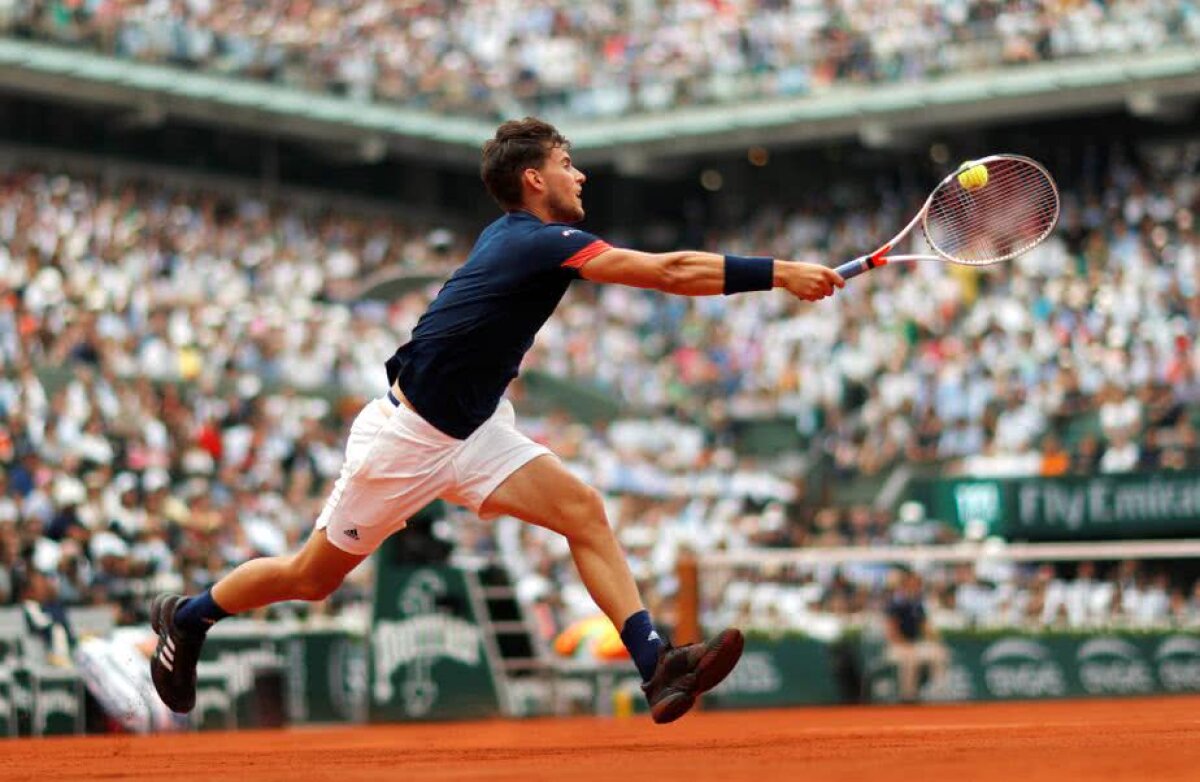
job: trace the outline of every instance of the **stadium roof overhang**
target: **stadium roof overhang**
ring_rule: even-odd
[[[755,144],[795,145],[828,140],[857,138],[869,145],[883,145],[906,134],[1006,120],[1126,108],[1135,113],[1168,115],[1200,97],[1200,50],[1177,48],[1125,56],[1105,56],[950,76],[930,81],[898,84],[847,86],[808,96],[725,105],[683,108],[659,114],[606,119],[549,117],[572,139],[577,159],[590,165],[611,163],[632,174],[647,170],[662,160],[744,149]],[[152,124],[173,115],[194,122],[243,128],[264,134],[355,146],[365,161],[389,154],[439,159],[464,166],[477,166],[479,147],[495,128],[491,122],[307,92],[274,85],[124,60],[42,44],[0,38],[0,88],[60,100],[79,101],[128,109]]]

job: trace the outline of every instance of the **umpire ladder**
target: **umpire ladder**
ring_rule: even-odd
[[[529,716],[532,712],[547,713],[554,701],[554,672],[548,651],[542,648],[534,623],[519,601],[510,575],[503,565],[493,562],[478,571],[466,570],[466,578],[469,595],[483,635],[484,647],[489,659],[489,665],[499,691],[503,711],[510,716]]]

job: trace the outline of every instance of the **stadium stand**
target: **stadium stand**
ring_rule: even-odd
[[[809,94],[844,84],[927,80],[945,74],[1098,54],[1142,52],[1200,41],[1200,13],[1193,2],[993,2],[986,0],[951,2],[703,2],[680,0],[664,3],[386,2],[374,1],[229,3],[92,2],[76,4],[38,0],[11,0],[0,7],[0,33],[95,49],[121,57],[241,76],[309,89],[454,113],[492,116],[561,110],[578,117],[659,111],[680,106]]]
[[[806,481],[887,473],[903,461],[976,475],[1195,468],[1196,347],[1181,319],[1196,316],[1198,147],[1183,143],[1165,159],[1117,161],[1097,179],[1103,186],[1069,193],[1061,230],[1051,243],[1005,270],[949,275],[919,266],[813,312],[781,298],[681,300],[625,289],[579,287],[542,334],[526,366],[604,391],[639,416],[593,428],[552,413],[529,421],[527,428],[603,489],[638,573],[657,600],[670,598],[677,546],[714,550],[753,546],[876,545],[953,540],[957,533],[934,527],[921,534],[868,504],[829,508]],[[5,571],[17,577],[29,568],[59,573],[59,594],[67,603],[117,602],[132,622],[146,593],[166,587],[194,590],[250,555],[286,551],[305,535],[337,470],[346,410],[328,388],[374,390],[382,377],[379,360],[407,333],[431,291],[422,287],[388,304],[344,302],[332,294],[338,282],[384,266],[443,274],[463,257],[465,236],[434,226],[315,212],[247,197],[22,168],[0,179],[0,273],[7,291],[2,316],[4,470],[0,528]],[[861,219],[860,203],[787,205],[712,243],[822,261],[873,243],[903,210],[905,194],[896,193],[873,221]],[[561,542],[502,526],[499,540],[462,518],[461,547],[502,553],[531,601],[552,600],[558,628],[591,610]],[[763,460],[739,448],[738,422],[762,417],[787,421],[799,434],[806,459]],[[863,580],[827,573],[819,591],[801,575],[795,589],[832,615],[866,607],[883,583],[878,571]],[[1034,568],[993,587],[1011,607],[994,615],[1059,621],[1054,604],[1045,571]],[[1129,596],[1112,615],[1140,622],[1185,621],[1190,584],[1165,585],[1122,589],[1122,595],[1154,594],[1151,611]],[[941,606],[972,605],[967,577],[957,570],[934,582]],[[765,597],[734,608],[771,604]]]
[[[868,275],[817,308],[774,295],[686,300],[622,287],[576,284],[539,336],[511,393],[526,430],[599,489],[651,612],[670,631],[696,617],[785,642],[867,638],[895,588],[894,552],[1000,544],[970,513],[943,516],[910,497],[919,481],[1109,478],[1183,483],[1200,474],[1200,227],[1200,143],[1192,123],[1200,10],[1196,2],[951,0],[493,2],[0,0],[0,113],[13,110],[0,149],[0,690],[16,656],[53,670],[46,681],[71,687],[72,732],[84,698],[67,649],[87,633],[133,664],[130,682],[146,705],[125,730],[180,728],[142,682],[148,596],[161,591],[198,592],[245,559],[291,551],[306,538],[341,466],[343,439],[362,400],[383,392],[383,359],[405,339],[442,280],[463,261],[491,203],[478,191],[476,134],[497,118],[540,113],[591,134],[589,227],[613,240],[670,249],[679,244],[831,264],[877,245],[903,224],[956,151],[1010,139],[1060,158],[1063,217],[1051,241],[1011,265],[980,271],[918,265]],[[278,725],[280,698],[259,698],[305,655],[343,690],[336,707],[290,720],[365,719],[368,687],[389,686],[363,659],[379,637],[402,641],[406,610],[374,597],[389,636],[366,629],[376,573],[406,558],[464,571],[458,630],[486,627],[486,665],[527,666],[500,686],[535,694],[555,637],[597,616],[562,537],[506,519],[492,523],[436,506],[391,550],[371,559],[325,604],[285,603],[251,619],[206,661],[211,712],[191,725]],[[935,626],[981,637],[1195,633],[1200,626],[1200,559],[1003,559],[922,563],[925,605]],[[698,607],[684,606],[680,561],[727,554],[748,559],[707,571]],[[826,553],[844,546],[879,559],[791,564],[752,562],[757,553]],[[280,641],[299,627],[300,635],[341,634],[346,647]],[[529,626],[538,638],[530,648],[501,648]],[[428,684],[431,662],[417,659],[410,684]],[[1086,108],[1106,120],[1054,126]],[[410,708],[405,697],[371,695],[390,709]],[[27,654],[41,632],[54,654]],[[1009,125],[1008,112],[1030,117],[1031,130]]]

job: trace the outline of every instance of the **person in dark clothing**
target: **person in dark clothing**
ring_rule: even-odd
[[[31,564],[23,569],[21,580],[21,605],[25,614],[27,625],[32,635],[40,640],[46,650],[46,662],[57,667],[71,667],[71,655],[75,640],[68,621],[65,607],[59,598],[55,580],[50,576],[39,571]]]
[[[929,666],[932,684],[936,687],[944,675],[948,660],[948,654],[936,631],[928,619],[924,603],[924,591],[921,577],[913,571],[903,571],[898,586],[889,601],[886,610],[887,657],[897,668],[901,701],[916,702],[919,672],[922,666]]]

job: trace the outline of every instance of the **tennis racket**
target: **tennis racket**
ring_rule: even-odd
[[[983,266],[1013,259],[1042,243],[1051,233],[1059,219],[1060,201],[1057,186],[1049,172],[1034,160],[1019,155],[1001,154],[970,161],[942,180],[910,223],[891,240],[872,253],[841,264],[836,270],[846,280],[892,261],[938,260],[974,266]],[[933,254],[890,255],[892,251],[918,223]]]

